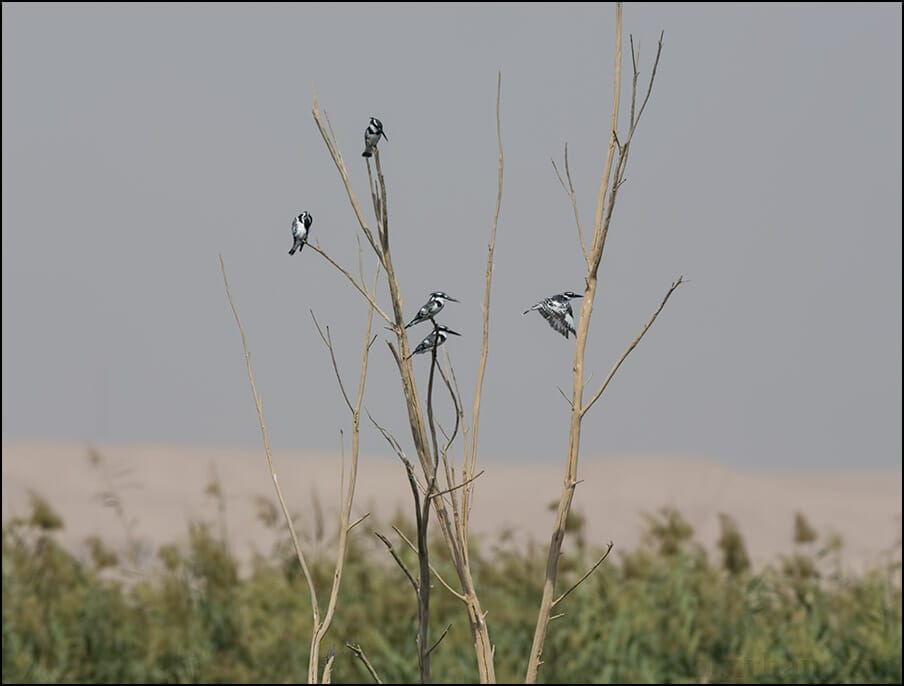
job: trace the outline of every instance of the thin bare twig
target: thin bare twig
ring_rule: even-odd
[[[377,422],[370,413],[366,410],[368,417],[374,425],[381,433],[393,449],[396,454],[400,459],[404,463],[408,462],[407,458],[397,439],[386,429]]]
[[[461,593],[452,588],[443,578],[435,568],[431,564],[430,568],[437,580],[454,596],[463,601],[466,601],[466,597]],[[412,551],[417,552],[417,548],[398,527],[393,526],[394,531],[402,538]]]
[[[364,651],[359,644],[346,643],[346,647],[348,648],[360,659],[371,676],[377,684],[383,684],[383,682],[369,661]]]
[[[439,637],[428,650],[428,654],[432,653],[440,643],[445,637],[451,628],[453,624],[449,624]]]
[[[394,328],[394,322],[376,302],[371,294],[362,286],[357,281],[349,272],[335,261],[324,251],[320,248],[318,243],[310,243],[309,241],[308,246],[323,257],[347,278],[361,295],[363,295],[370,305],[390,326]]]
[[[635,129],[641,117],[650,98],[657,71],[658,66],[664,45],[664,31],[661,31],[660,38],[658,42],[657,51],[653,66],[651,72],[651,76],[648,85],[647,91],[641,106],[638,112],[637,117],[633,122],[632,129]]]
[[[371,515],[370,511],[356,520],[347,527],[349,532],[361,523]]]
[[[469,479],[476,469],[477,447],[481,400],[489,345],[489,316],[496,235],[502,200],[504,172],[504,154],[501,129],[501,70],[497,76],[496,120],[498,153],[497,172],[497,195],[487,252],[487,265],[485,279],[485,293],[482,307],[483,321],[483,329],[481,353],[476,382],[472,414],[470,450],[462,465],[462,477]],[[471,489],[467,488],[462,491],[462,522],[460,530],[462,552],[465,564],[469,564],[468,524],[471,507]],[[483,682],[484,678],[495,681],[492,652],[487,631],[481,638],[478,657],[479,664],[488,665],[487,672],[480,675]],[[492,667],[492,676],[488,671]]]
[[[569,405],[570,406],[572,406],[572,400],[568,398],[564,391],[557,384],[557,389],[562,396]]]
[[[313,96],[314,103],[312,113],[324,141],[342,178],[351,205],[361,228],[378,259],[382,262],[382,252],[377,244],[371,231],[367,224],[362,211],[352,190],[351,184],[347,169],[340,153],[334,137],[329,134],[323,124],[321,117],[316,92]]]
[[[387,548],[399,567],[400,567],[416,592],[418,589],[418,582],[396,552],[392,544],[382,533],[374,531],[374,533],[384,544]]]
[[[362,405],[369,360],[369,352],[374,340],[371,336],[374,309],[369,307],[359,377],[359,383],[354,405],[348,401],[335,358],[332,342],[328,329],[324,338],[315,317],[315,323],[329,350],[339,384],[352,416],[352,457],[348,488],[343,497],[343,505],[340,515],[340,522],[338,548],[331,589],[327,609],[321,623],[315,625],[311,645],[309,668],[309,683],[317,683],[317,661],[321,642],[329,629],[335,612],[348,545],[348,535],[353,527],[349,525],[355,490],[359,452],[360,426],[360,410]],[[378,264],[374,274],[373,292],[376,292],[381,270]]]
[[[457,490],[473,482],[486,471],[482,470],[467,480],[459,484],[453,486],[442,491],[432,493],[427,498],[432,498],[439,497]]]
[[[589,266],[590,260],[590,256],[587,249],[579,213],[576,195],[571,176],[568,155],[568,146],[566,141],[564,148],[564,164],[567,180],[567,186],[556,164],[555,160],[552,160],[552,165],[559,181],[571,201],[581,248],[586,262]]]
[[[554,607],[572,592],[597,569],[608,556],[612,549],[614,544],[610,540],[606,551],[596,563],[574,584],[566,591],[553,601],[552,605]]]
[[[614,376],[617,370],[640,341],[654,322],[664,307],[673,292],[684,282],[683,277],[679,277],[671,286],[657,309],[643,327],[641,331],[623,352],[610,371],[592,398],[579,412],[582,417],[596,402],[600,397]]]
[[[342,395],[349,410],[353,412],[354,409],[346,391],[338,368],[338,364],[336,360],[330,332],[327,325],[325,335],[312,309],[308,309],[311,315],[318,333],[329,351],[331,361]]]
[[[252,369],[250,352],[247,345],[246,335],[233,298],[229,284],[222,255],[219,258],[227,297],[239,331],[246,363],[246,368],[263,438],[264,446],[270,472],[281,508],[285,517],[293,545],[307,583],[311,600],[314,625],[319,625],[320,621],[319,608],[312,578],[299,542],[292,518],[280,488],[273,461],[269,438],[264,419],[261,399],[257,392]]]

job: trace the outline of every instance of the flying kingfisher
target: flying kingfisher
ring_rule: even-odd
[[[583,296],[568,290],[564,292],[551,296],[540,301],[522,314],[526,314],[537,309],[539,312],[554,330],[568,338],[569,334],[577,334],[574,325],[573,311],[569,299],[579,298]]]
[[[408,359],[415,354],[423,353],[441,345],[445,342],[449,333],[460,337],[460,334],[443,325],[436,325],[435,329],[418,344],[406,359]]]
[[[300,251],[307,240],[308,234],[313,221],[312,215],[308,211],[304,211],[294,218],[291,225],[291,231],[293,239],[293,245],[287,254],[294,255],[296,251]]]
[[[430,320],[442,310],[446,301],[460,302],[458,300],[441,291],[436,291],[431,293],[429,299],[419,310],[415,317],[404,327],[407,328],[424,321]]]
[[[369,124],[364,133],[365,149],[361,156],[366,157],[372,157],[372,150],[376,148],[381,136],[388,141],[388,138],[383,130],[383,126],[379,119],[370,116]]]

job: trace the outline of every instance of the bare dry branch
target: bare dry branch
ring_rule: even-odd
[[[432,653],[440,643],[445,637],[453,625],[449,624],[439,637],[428,650],[428,654]]]
[[[451,587],[443,578],[435,568],[431,564],[430,568],[437,580],[454,596],[463,601],[467,600],[465,596]],[[412,551],[417,552],[417,548],[405,535],[401,530],[394,526],[393,527],[394,531],[402,538]]]
[[[373,157],[374,167],[367,163],[368,178],[377,222],[378,240],[369,230],[350,184],[348,174],[334,141],[326,132],[315,97],[314,117],[339,172],[358,220],[386,272],[392,306],[392,320],[389,327],[396,335],[395,346],[387,341],[399,370],[415,452],[425,477],[429,480],[433,472],[432,464],[429,431],[418,395],[407,333],[404,327],[404,311],[401,291],[392,261],[388,215],[387,186],[383,174],[380,148],[376,149]],[[478,672],[481,683],[495,682],[495,671],[492,659],[492,646],[466,558],[467,542],[460,540],[457,524],[450,515],[445,498],[434,498],[430,500],[437,515],[437,521],[447,545],[464,593],[456,594],[467,606],[478,665]],[[474,473],[472,468],[467,476]]]
[[[486,470],[482,470],[467,480],[459,484],[453,486],[442,491],[432,493],[428,495],[428,498],[432,498],[439,497],[448,493],[450,493],[467,485],[471,483],[481,476]]]
[[[376,302],[371,294],[362,286],[357,281],[348,271],[336,262],[324,251],[320,248],[318,243],[310,243],[309,241],[308,246],[323,257],[347,278],[361,295],[363,295],[370,305],[390,326],[394,328],[394,322]]]
[[[335,136],[331,137],[324,126],[320,112],[316,92],[313,97],[314,101],[312,113],[318,128],[343,181],[349,200],[361,228],[378,259],[382,262],[382,253],[376,242],[370,229],[367,224],[353,191],[347,169],[335,141]]]
[[[322,622],[315,624],[311,645],[309,668],[309,683],[316,683],[317,662],[321,643],[330,627],[337,603],[348,545],[348,535],[353,527],[349,525],[355,490],[359,452],[360,428],[360,413],[368,370],[369,352],[373,342],[371,335],[374,309],[369,307],[361,361],[358,389],[354,404],[349,403],[337,366],[329,330],[324,340],[329,350],[339,384],[352,416],[352,458],[348,488],[343,497],[343,505],[340,515],[339,537],[336,563],[334,569],[333,582],[326,611]],[[374,277],[373,292],[375,292],[379,281],[380,269],[378,264]],[[315,324],[323,337],[315,318]]]
[[[632,138],[650,96],[662,48],[662,36],[646,96],[635,115],[637,99],[637,57],[631,37],[631,55],[634,68],[632,81],[629,130],[624,140],[620,142],[617,130],[620,104],[622,68],[622,2],[616,2],[614,78],[610,136],[600,183],[593,233],[582,304],[577,324],[573,369],[573,390],[571,404],[568,456],[564,481],[548,551],[546,572],[539,612],[527,668],[526,683],[535,683],[549,624],[552,607],[574,589],[570,589],[554,601],[553,597],[562,547],[566,532],[566,522],[572,506],[577,477],[582,421],[585,413],[595,403],[620,364],[650,326],[670,295],[681,281],[677,281],[639,337],[630,345],[596,394],[586,406],[583,402],[584,385],[583,372],[588,333],[598,282],[598,272],[611,223],[617,192],[625,180],[624,176]]]
[[[346,647],[348,648],[360,659],[371,676],[377,684],[383,684],[383,682],[378,675],[369,661],[364,651],[359,644],[346,643]]]
[[[264,446],[270,472],[281,508],[285,517],[294,549],[303,571],[308,587],[311,600],[314,625],[319,625],[320,621],[319,607],[313,581],[298,539],[294,524],[279,484],[273,461],[269,438],[264,419],[261,399],[257,392],[252,369],[250,352],[247,345],[246,336],[229,285],[222,254],[219,258],[227,297],[239,331],[246,363],[246,368],[263,438]]]
[[[573,369],[573,392],[571,404],[568,457],[564,482],[548,551],[546,570],[538,616],[529,657],[525,681],[529,684],[535,683],[548,630],[562,546],[566,532],[566,524],[574,495],[580,446],[582,396],[583,392],[583,366],[589,327],[597,285],[597,274],[608,231],[614,195],[609,200],[610,205],[603,221],[607,189],[609,185],[617,146],[617,132],[621,83],[622,37],[622,5],[619,1],[616,6],[613,100],[609,141],[599,191],[593,236],[581,310],[577,325]]]
[[[560,388],[562,387],[557,386],[556,388],[565,400],[569,405],[570,406],[572,406],[572,400],[568,398],[564,391]]]
[[[671,286],[657,309],[643,327],[641,331],[623,352],[610,371],[592,398],[579,412],[582,417],[593,406],[603,393],[618,369],[640,341],[654,322],[672,294],[683,282],[683,277],[679,277]]]
[[[370,516],[370,512],[363,515],[348,526],[348,530],[349,532],[361,523]]]
[[[373,424],[381,433],[396,453],[399,458],[404,462],[408,460],[398,441],[390,432],[379,424],[367,410],[368,419],[369,418]]]
[[[553,601],[552,605],[554,607],[572,592],[596,570],[608,556],[612,549],[614,544],[610,541],[606,551],[596,563],[574,584],[566,591]]]
[[[489,316],[496,235],[502,200],[504,172],[504,154],[501,127],[501,70],[497,76],[496,120],[498,153],[497,196],[487,253],[487,265],[485,279],[485,294],[482,308],[483,318],[483,330],[480,362],[478,368],[472,414],[470,448],[465,458],[462,470],[462,475],[466,481],[473,475],[476,468],[477,448],[481,400],[489,345]],[[465,564],[469,563],[468,527],[471,505],[471,489],[467,488],[462,491],[462,524],[459,530],[461,538],[460,544]],[[481,637],[478,660],[492,666],[492,650],[489,644],[489,639],[487,635]],[[495,682],[495,672],[493,667],[493,673],[481,673],[481,679],[490,678]]]
[[[318,333],[329,351],[331,361],[341,393],[349,410],[353,412],[354,409],[343,384],[336,359],[328,325],[326,328],[326,333],[325,335],[313,311],[309,309],[311,315]]]
[[[335,650],[331,647],[328,652],[323,672],[322,681],[323,684],[331,684],[331,674],[335,656]]]
[[[573,186],[568,157],[568,146],[566,141],[564,148],[564,165],[568,184],[563,178],[556,164],[555,160],[552,160],[552,165],[559,181],[571,201],[581,248],[586,262],[589,266],[590,258],[586,245],[578,208],[576,193]]]
[[[651,72],[651,76],[648,85],[647,91],[641,106],[638,112],[637,117],[632,124],[632,135],[637,126],[651,95],[661,55],[664,45],[664,31],[662,31],[658,43],[657,52]]]
[[[374,533],[384,544],[387,548],[399,567],[400,567],[416,592],[418,589],[418,583],[410,571],[395,550],[391,542],[382,533],[374,531]]]

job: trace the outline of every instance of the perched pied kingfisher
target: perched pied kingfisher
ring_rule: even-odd
[[[376,117],[371,117],[367,128],[364,133],[365,149],[361,156],[366,157],[372,157],[372,150],[376,148],[381,136],[388,141],[388,138],[384,132],[382,123]]]
[[[431,319],[441,311],[447,300],[455,302],[459,302],[454,298],[441,291],[437,291],[431,293],[428,301],[419,310],[416,316],[404,328],[408,328],[414,325]]]
[[[300,251],[307,240],[308,234],[313,221],[311,213],[304,211],[292,220],[291,231],[293,239],[293,245],[287,254],[294,255],[296,251]]]
[[[449,333],[460,337],[460,334],[443,325],[437,325],[433,332],[424,338],[414,349],[407,359],[416,354],[423,353],[441,345],[445,342]]]
[[[574,325],[573,311],[569,300],[583,296],[570,291],[565,292],[543,299],[527,310],[523,314],[536,310],[543,316],[552,328],[567,338],[569,334],[577,334]]]

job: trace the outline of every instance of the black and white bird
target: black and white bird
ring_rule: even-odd
[[[447,301],[459,302],[458,300],[441,291],[436,291],[431,293],[428,301],[419,310],[415,317],[404,327],[407,328],[424,321],[430,320],[438,314],[443,308]]]
[[[424,353],[442,345],[446,340],[449,333],[460,337],[460,334],[443,325],[437,325],[432,333],[427,336],[416,346],[407,359],[416,354]]]
[[[383,130],[383,126],[379,119],[371,117],[367,128],[364,133],[365,149],[361,156],[366,157],[372,157],[372,151],[376,148],[381,136],[388,141],[388,138]]]
[[[582,295],[569,291],[551,296],[540,301],[522,314],[526,314],[537,309],[539,312],[554,330],[568,338],[569,333],[576,334],[573,313],[570,300],[576,298],[581,298]]]
[[[296,251],[300,251],[306,242],[313,219],[311,213],[304,211],[294,218],[291,225],[291,232],[293,239],[293,245],[287,254],[294,255]]]

